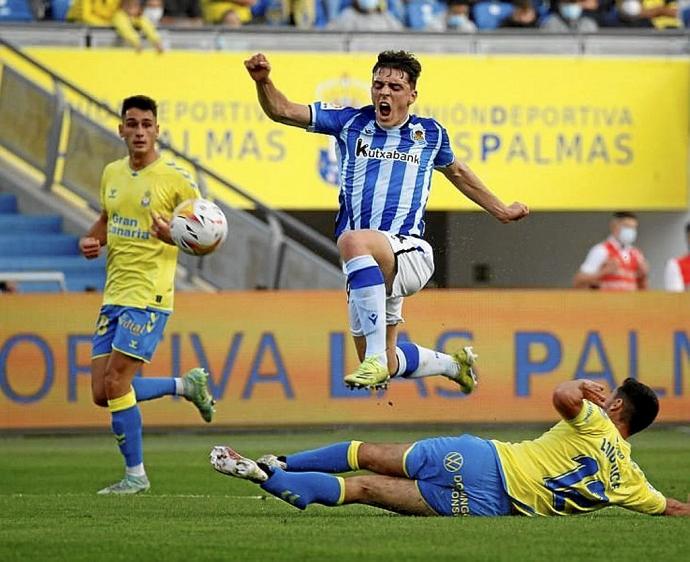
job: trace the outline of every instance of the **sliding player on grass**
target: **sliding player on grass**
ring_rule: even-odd
[[[213,468],[224,474],[254,481],[269,493],[301,509],[313,503],[331,506],[356,503],[371,505],[402,514],[454,516],[458,515],[495,516],[518,514],[533,516],[563,515],[584,513],[610,506],[617,506],[648,514],[690,516],[690,504],[665,497],[649,484],[643,472],[631,458],[631,448],[627,439],[652,423],[658,412],[658,400],[650,387],[630,378],[607,396],[599,383],[587,380],[569,381],[558,386],[553,394],[553,404],[563,419],[539,438],[514,444],[464,435],[457,437],[439,437],[406,444],[375,444],[352,441],[338,443],[318,449],[282,456],[266,455],[255,462],[224,446],[213,447],[210,457]],[[376,474],[343,478],[332,474],[364,469]]]

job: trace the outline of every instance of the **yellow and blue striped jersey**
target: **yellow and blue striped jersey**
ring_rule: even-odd
[[[160,158],[142,170],[134,171],[129,167],[129,158],[125,157],[106,165],[101,180],[101,205],[108,215],[107,230],[107,274],[103,304],[110,304],[143,308],[149,307],[169,311],[173,308],[174,280],[178,251],[177,247],[162,242],[151,234],[152,213],[157,213],[168,219],[177,205],[185,200],[199,197],[199,191],[190,174],[173,163]]]
[[[496,448],[500,462],[505,489],[517,510],[525,515],[558,515],[584,513],[610,506],[617,506],[648,514],[660,514],[666,509],[665,497],[649,484],[643,472],[631,458],[631,447],[602,409],[585,399],[579,414],[574,419],[561,421],[537,439],[518,443],[492,442]]]

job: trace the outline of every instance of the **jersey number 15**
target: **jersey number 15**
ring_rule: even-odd
[[[570,500],[579,507],[590,508],[609,501],[605,493],[604,483],[599,480],[592,480],[583,487],[594,497],[588,497],[584,495],[575,487],[585,479],[596,475],[599,471],[599,465],[594,458],[581,455],[572,459],[577,463],[577,468],[558,476],[544,479],[545,486],[554,494],[553,504],[556,511],[565,512],[566,499]]]

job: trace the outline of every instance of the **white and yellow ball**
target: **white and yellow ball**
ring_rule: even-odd
[[[199,198],[187,200],[176,207],[170,222],[171,236],[174,243],[185,253],[198,256],[210,254],[218,248],[226,239],[228,230],[226,217],[220,208],[211,201]]]

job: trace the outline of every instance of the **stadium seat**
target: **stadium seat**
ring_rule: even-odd
[[[28,21],[33,21],[35,18],[28,0],[0,0],[0,21],[13,21],[17,22]]]
[[[0,214],[12,214],[18,212],[17,201],[15,196],[11,194],[4,193],[0,193]]]
[[[16,196],[0,192],[0,232],[5,234],[0,234],[0,272],[22,273],[27,272],[60,272],[64,274],[66,287],[68,291],[102,290],[105,284],[105,256],[94,260],[85,260],[79,253],[77,236],[62,233],[62,217],[55,215],[27,215],[19,213]],[[42,280],[23,281],[18,284],[20,292],[54,292],[60,290],[60,285],[54,282]]]
[[[72,0],[50,0],[50,5],[51,19],[57,21],[65,21],[68,11],[72,4]]]
[[[502,21],[508,17],[512,13],[513,9],[512,4],[504,2],[492,1],[482,1],[475,4],[472,11],[473,17],[478,29],[491,30],[498,28]]]
[[[446,10],[445,5],[435,0],[411,0],[407,5],[407,24],[410,29],[421,30],[425,29],[438,14]]]
[[[680,16],[682,21],[685,28],[690,28],[690,6],[686,5],[686,6],[682,8]]]

